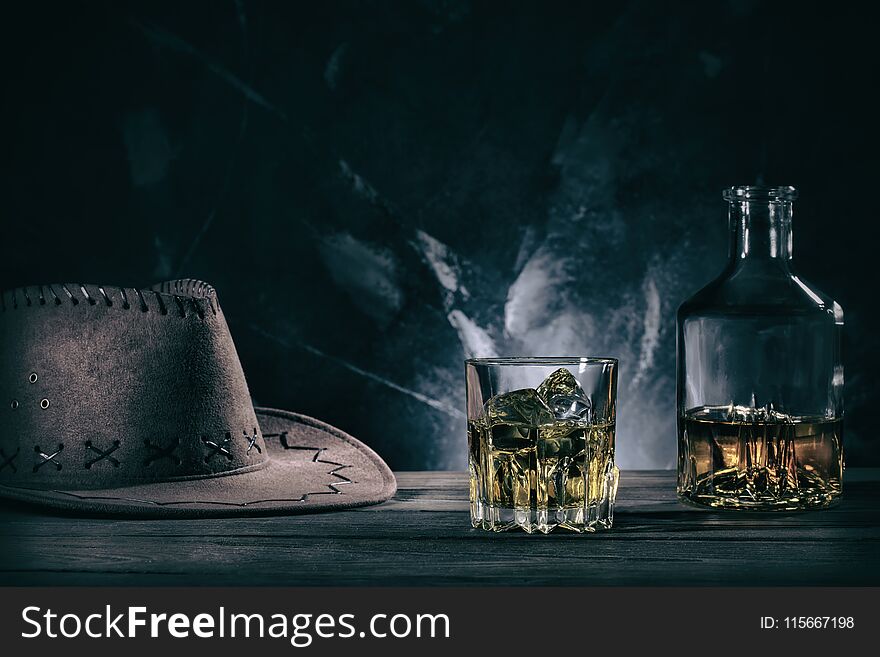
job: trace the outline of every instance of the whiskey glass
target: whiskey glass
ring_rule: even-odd
[[[527,532],[548,533],[557,528],[582,533],[611,528],[619,474],[614,458],[618,361],[613,358],[572,357],[568,358],[502,358],[470,359],[465,362],[468,430],[471,523],[475,527],[498,532],[519,528]]]

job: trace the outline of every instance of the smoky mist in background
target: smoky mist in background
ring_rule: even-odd
[[[608,356],[620,358],[617,459],[621,468],[672,468],[675,461],[675,312],[678,304],[721,271],[728,253],[724,186],[755,183],[795,185],[802,193],[794,214],[795,263],[801,276],[842,303],[846,318],[846,445],[850,465],[880,464],[880,450],[868,416],[878,397],[877,307],[866,282],[874,279],[873,242],[865,236],[875,211],[860,190],[872,190],[877,148],[875,37],[860,5],[765,2],[482,3],[465,1],[278,3],[224,2],[21,3],[4,18],[4,193],[0,269],[4,286],[65,281],[145,286],[172,277],[201,277],[217,288],[256,402],[320,417],[370,444],[396,469],[463,469],[466,463],[463,358],[474,356]]]

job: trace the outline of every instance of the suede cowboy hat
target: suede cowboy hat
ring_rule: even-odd
[[[192,279],[167,282],[145,289],[61,283],[5,290],[0,299],[0,497],[76,512],[130,516],[185,517],[295,513],[342,509],[381,502],[393,496],[397,485],[389,468],[370,448],[344,432],[318,420],[292,412],[253,407],[241,365],[213,287]]]

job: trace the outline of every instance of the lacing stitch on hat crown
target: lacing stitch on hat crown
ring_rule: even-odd
[[[55,303],[55,305],[61,305],[62,303],[61,299],[58,296],[51,285],[47,286],[50,292],[53,296]]]
[[[149,308],[143,295],[140,289],[136,289],[137,297],[138,295],[141,305],[141,310],[144,312],[148,312]]]
[[[97,302],[92,298],[88,291],[83,284],[80,284],[80,289],[86,299],[90,305],[96,305]]]
[[[246,451],[246,455],[250,453],[252,449],[256,448],[258,453],[262,454],[262,449],[258,443],[257,445],[258,433],[255,426],[251,435],[250,436],[247,430],[243,430],[244,437],[248,442],[248,446]]]
[[[70,301],[74,305],[78,305],[79,301],[72,293],[65,283],[61,285],[68,296]],[[15,290],[13,290],[13,297],[14,299]]]
[[[161,315],[167,315],[168,313],[167,309],[162,298],[162,296],[158,291],[153,291],[154,295],[159,307],[159,311]]]
[[[50,454],[43,451],[38,445],[34,447],[35,454],[36,452],[41,460],[34,465],[33,472],[35,473],[42,467],[48,463],[52,463],[55,467],[56,471],[62,470],[62,464],[56,460],[56,458],[64,448],[64,443],[59,443],[56,451]]]
[[[115,467],[119,467],[120,461],[110,455],[119,449],[122,441],[116,440],[112,443],[111,447],[105,450],[96,447],[91,440],[87,440],[84,444],[88,450],[97,454],[99,456],[86,461],[84,465],[84,469],[90,469],[95,464],[105,460]]]
[[[180,444],[179,438],[174,438],[168,446],[154,445],[148,438],[144,442],[145,446],[153,452],[144,460],[144,465],[148,466],[154,462],[161,459],[167,458],[178,465],[182,463],[181,459],[174,454],[174,452]]]
[[[231,432],[225,432],[225,436],[218,441],[214,440],[208,436],[202,436],[202,442],[208,447],[209,451],[208,454],[204,457],[204,461],[207,463],[216,455],[226,456],[229,461],[233,460],[232,454],[229,450],[229,446],[231,439]]]
[[[51,300],[56,307],[68,303],[76,307],[84,300],[87,307],[96,306],[100,302],[108,308],[133,309],[133,304],[125,287],[91,286],[80,283],[57,283],[53,284],[12,288],[0,293],[0,312],[50,305],[46,303]],[[158,311],[161,315],[169,315],[169,308],[174,307],[178,311],[173,315],[184,318],[193,313],[203,320],[206,316],[206,305],[214,316],[218,314],[219,306],[215,301],[216,293],[212,286],[196,279],[183,279],[159,284],[149,289],[132,288],[137,297],[136,304],[142,312]],[[155,305],[147,304],[147,293],[155,299]],[[120,303],[113,301],[116,294]],[[55,292],[58,287],[64,292]],[[35,290],[35,296],[30,293]]]
[[[7,455],[5,451],[0,447],[0,473],[6,468],[9,467],[13,473],[17,473],[17,468],[14,462],[20,452],[20,447],[13,453]]]
[[[105,301],[105,302],[108,307],[112,307],[113,303],[102,286],[99,286],[98,288]]]

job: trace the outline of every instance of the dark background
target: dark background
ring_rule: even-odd
[[[462,358],[471,355],[607,355],[621,358],[618,462],[624,469],[674,466],[674,315],[676,306],[720,270],[726,256],[726,208],[719,191],[730,184],[793,184],[802,191],[795,208],[795,262],[802,276],[840,302],[846,312],[847,448],[851,466],[880,463],[880,448],[869,415],[878,402],[877,302],[870,290],[875,266],[874,191],[877,145],[877,21],[857,3],[693,2],[484,3],[462,2],[228,2],[19,3],[3,10],[3,116],[0,282],[5,286],[66,280],[138,286],[177,276],[202,278],[217,286],[256,402],[318,415],[370,443],[397,469],[465,467]]]

